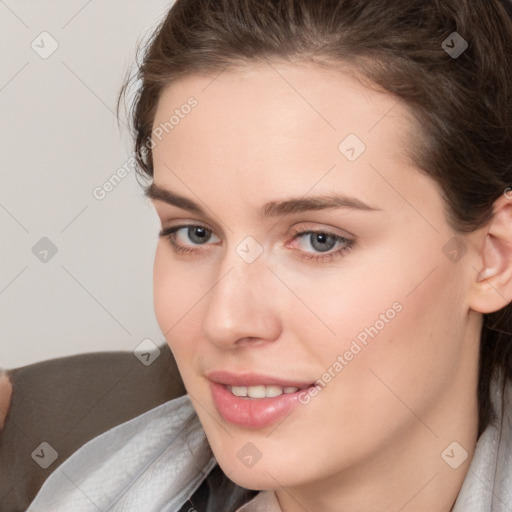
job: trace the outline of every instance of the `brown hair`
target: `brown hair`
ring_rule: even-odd
[[[176,78],[194,73],[216,73],[233,66],[266,59],[283,59],[314,62],[352,72],[368,86],[378,88],[403,100],[418,121],[418,131],[409,147],[411,162],[438,183],[445,199],[447,218],[452,226],[462,234],[483,226],[492,218],[493,204],[512,182],[512,11],[510,0],[333,0],[177,0],[147,43],[135,76],[126,78],[117,105],[133,80],[141,80],[130,113],[138,174],[147,178],[154,176],[150,141],[157,104],[163,89]],[[512,376],[512,305],[485,316],[481,338],[478,383],[479,437],[495,414],[490,399],[490,381],[495,369],[504,370],[505,382]],[[449,37],[455,30],[469,45],[459,56],[449,54],[445,41],[454,46]]]

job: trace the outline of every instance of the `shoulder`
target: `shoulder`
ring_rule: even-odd
[[[5,511],[25,509],[34,497],[50,473],[89,440],[170,400],[186,393],[168,345],[159,346],[160,354],[151,365],[146,366],[130,352],[117,351],[89,353],[48,360],[6,371],[12,384],[12,399],[4,430],[0,433],[0,510]],[[34,455],[43,443],[49,444],[58,455],[48,468],[41,467]]]

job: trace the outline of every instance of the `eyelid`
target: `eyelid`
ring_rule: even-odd
[[[325,225],[320,223],[304,222],[306,223],[301,223],[297,226],[293,226],[289,229],[293,235],[309,231],[330,233],[330,234],[341,237],[354,240],[356,239],[356,235],[344,229],[337,228]]]
[[[203,228],[207,231],[211,233],[211,235],[220,238],[216,235],[215,231],[208,227],[198,223],[194,222],[195,223],[190,223],[180,224],[168,226],[162,226],[158,234],[159,237],[175,237],[177,232],[183,229],[194,227],[198,227]],[[210,245],[210,241],[206,244],[196,244],[197,247],[200,247],[202,245]]]
[[[215,217],[206,217],[204,221],[197,218],[189,217],[179,217],[184,212],[176,207],[160,201],[156,201],[154,207],[162,226],[168,227],[169,228],[174,227],[174,223],[181,226],[195,225],[199,225],[213,232],[218,233],[216,232],[222,233],[222,226],[226,227],[230,232],[231,230],[219,217],[217,221]],[[162,205],[157,209],[156,203]],[[202,218],[205,216],[197,215]]]
[[[314,261],[317,263],[326,263],[341,258],[353,249],[356,240],[354,236],[347,237],[343,235],[337,234],[332,229],[319,227],[315,228],[305,226],[299,227],[295,226],[291,228],[292,234],[292,241],[286,243],[285,247],[290,248],[290,244],[298,238],[305,235],[317,233],[326,234],[335,238],[336,242],[342,244],[342,247],[334,251],[330,250],[325,252],[311,252],[291,248],[296,252],[300,254],[299,258],[305,261]],[[208,250],[209,249],[197,249],[203,245],[207,247],[212,244],[207,243],[203,244],[182,245],[176,242],[176,233],[182,229],[200,227],[211,233],[212,235],[216,236],[214,230],[195,222],[186,224],[182,223],[174,226],[163,227],[159,234],[160,237],[167,238],[172,249],[175,253],[194,257]]]
[[[197,226],[202,227],[213,233],[217,232],[215,229],[202,222],[195,219],[180,219],[175,222],[173,221],[168,221],[162,220],[161,223],[162,227],[161,228],[161,232],[165,230],[176,228],[193,227]]]
[[[303,222],[293,226],[288,230],[294,236],[299,233],[310,230],[313,231],[319,231],[329,233],[346,238],[355,239],[356,237],[354,234],[344,229],[336,228],[331,226],[323,225],[317,222]],[[198,226],[202,227],[216,235],[216,230],[202,222],[195,219],[180,219],[175,225],[170,223],[170,221],[168,226],[166,221],[162,220],[162,228],[160,232],[161,233],[166,230],[173,228],[183,227]]]

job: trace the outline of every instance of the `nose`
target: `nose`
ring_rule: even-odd
[[[202,320],[202,329],[205,336],[210,342],[225,350],[249,344],[259,344],[275,341],[279,336],[281,329],[280,308],[278,303],[279,291],[279,282],[265,264],[265,260],[261,257],[252,263],[247,263],[235,253],[230,257],[226,257],[217,275],[217,280],[205,298],[205,308]]]

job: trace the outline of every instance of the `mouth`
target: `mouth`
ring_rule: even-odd
[[[289,380],[273,376],[254,373],[249,373],[237,374],[222,370],[211,372],[205,375],[209,380],[215,383],[227,386],[234,390],[234,395],[238,392],[242,393],[245,389],[250,393],[247,395],[235,395],[238,396],[249,396],[255,398],[261,398],[266,395],[260,394],[263,392],[275,393],[279,390],[285,393],[294,392],[312,386],[312,382],[305,381]],[[298,388],[291,391],[291,388]],[[275,396],[271,394],[267,396]]]
[[[251,374],[237,375],[225,372],[209,374],[211,396],[215,407],[222,418],[232,424],[247,428],[262,428],[283,420],[301,403],[301,395],[315,384],[293,381],[289,381],[268,376]]]
[[[295,393],[303,389],[309,388],[312,384],[303,387],[293,386],[285,386],[285,387],[274,385],[265,385],[243,386],[224,385],[229,392],[238,397],[255,399],[270,398],[276,397],[285,394]]]

